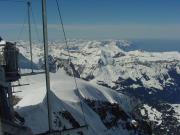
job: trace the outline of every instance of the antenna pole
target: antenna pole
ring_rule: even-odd
[[[50,78],[49,71],[48,56],[48,39],[47,24],[47,19],[46,4],[46,0],[42,0],[42,13],[43,29],[43,33],[44,49],[44,56],[45,66],[46,82],[47,96],[47,100],[48,116],[49,132],[51,133],[53,129],[52,126],[52,115],[50,99],[50,91],[51,93],[50,86]]]
[[[30,9],[31,5],[30,1],[27,2],[28,12],[28,18],[29,32],[29,38],[30,50],[31,64],[31,71],[33,74],[33,63],[32,50],[32,44],[31,31],[31,22]]]

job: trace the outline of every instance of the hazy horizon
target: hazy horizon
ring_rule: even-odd
[[[66,33],[68,38],[93,39],[175,39],[173,40],[180,39],[180,20],[179,16],[180,12],[180,7],[179,9],[180,1],[178,0],[169,1],[167,0],[150,0],[152,1],[144,0],[136,1],[128,0],[124,0],[120,1],[114,0],[109,1],[109,0],[100,1],[94,0],[85,0],[87,1],[79,0],[74,1],[68,0],[61,0],[60,2],[62,14],[63,19]],[[0,20],[0,28],[1,32],[0,35],[6,39],[15,40],[19,39],[20,34],[20,39],[28,39],[27,14],[27,6],[25,1],[19,0],[19,2],[15,1],[7,0],[9,1],[0,1],[0,9],[5,12],[0,12],[1,19]],[[63,36],[61,28],[59,24],[59,20],[56,6],[55,1],[51,0],[47,0],[48,26],[48,30],[49,40],[53,40],[58,39]],[[31,0],[32,4],[32,31],[33,39],[37,41],[37,30],[40,38],[42,38],[41,9],[41,5],[40,0]],[[24,21],[25,24],[23,28]]]

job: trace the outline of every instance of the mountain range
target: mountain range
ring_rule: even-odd
[[[64,128],[78,127],[82,125],[88,125],[91,127],[83,134],[114,135],[148,134],[163,135],[176,135],[180,134],[180,52],[149,52],[142,50],[132,50],[133,46],[132,42],[124,40],[105,40],[101,41],[93,40],[68,40],[68,46],[59,41],[49,42],[49,57],[48,57],[51,74],[51,85],[52,93],[51,93],[53,113],[53,122],[54,130],[61,130]],[[15,108],[26,120],[25,125],[31,128],[34,133],[41,133],[47,131],[47,115],[45,85],[45,80],[44,75],[39,75],[24,77],[19,81],[22,83],[29,83],[30,85],[14,89],[20,92],[15,95],[21,99]],[[20,51],[20,59],[19,63],[21,67],[21,72],[30,72],[30,56],[28,42],[24,41],[20,41],[17,46]],[[35,71],[40,71],[44,69],[43,45],[37,42],[33,44],[33,67]],[[78,84],[74,84],[74,75]]]

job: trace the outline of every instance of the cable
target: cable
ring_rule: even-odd
[[[25,15],[24,20],[22,26],[16,39],[17,39],[18,42],[19,40],[21,35],[24,29],[24,26],[27,18],[25,17],[27,17],[25,13]],[[8,2],[13,3],[11,2],[18,3],[24,3],[28,1],[26,0],[0,0],[0,2]]]
[[[58,8],[58,13],[60,20],[61,25],[63,32],[63,34],[65,42],[66,48],[68,53],[69,61],[69,66],[71,63],[71,58],[69,50],[69,48],[66,35],[63,23],[63,21],[60,8],[58,0],[56,0],[57,10]],[[77,91],[78,91],[78,96],[80,100],[80,104],[83,114],[84,121],[87,126],[87,121],[86,120],[84,111],[82,102],[81,101],[80,96],[80,92],[79,91],[77,82],[74,71],[73,72],[73,68],[72,70],[73,76]]]
[[[38,30],[38,27],[36,22],[35,15],[32,9],[32,5],[31,8],[32,20],[35,26],[35,32],[39,42],[41,41],[40,38]]]
[[[17,37],[17,41],[19,41],[23,31],[25,27],[25,24],[27,20],[27,14],[25,12],[25,14],[22,27],[21,28]]]

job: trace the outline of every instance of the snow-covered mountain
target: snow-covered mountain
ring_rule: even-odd
[[[118,131],[125,135],[130,134],[136,131],[130,126],[131,122],[134,118],[130,115],[130,111],[133,107],[132,101],[128,97],[124,95],[107,88],[81,80],[82,79],[77,79],[78,89],[77,91],[73,78],[67,75],[63,70],[60,70],[56,73],[51,73],[51,87],[52,91],[51,96],[51,102],[53,114],[53,124],[54,130],[61,130],[64,128],[69,129],[67,128],[77,127],[87,124],[84,122],[87,122],[89,130],[84,133],[89,135],[96,134],[118,134]],[[47,114],[46,95],[45,80],[44,75],[35,75],[22,78],[21,83],[25,82],[31,84],[28,86],[24,86],[16,89],[23,91],[16,95],[22,99],[15,107],[19,114],[24,117],[26,121],[25,125],[31,128],[34,133],[39,133],[46,132],[48,128],[47,121]],[[80,99],[82,102],[82,107],[81,109],[80,103]],[[70,115],[67,118],[62,115]],[[83,116],[82,109],[83,109],[85,115]],[[142,131],[147,132],[146,130],[142,129]],[[102,113],[104,110],[104,116]]]
[[[124,134],[135,134],[133,130],[128,132],[127,124],[125,129],[123,129],[123,122],[120,122],[118,128],[114,125],[110,128],[108,128],[107,119],[98,114],[97,107],[93,108],[92,104],[102,107],[106,104],[106,106],[113,106],[112,104],[116,103],[128,117],[126,120],[127,123],[133,119],[138,119],[140,124],[144,120],[152,127],[153,133],[158,135],[163,133],[169,135],[180,134],[180,120],[179,116],[180,90],[180,52],[148,52],[140,50],[126,51],[130,47],[132,46],[132,43],[124,40],[91,41],[90,41],[82,40],[69,40],[69,49],[71,61],[69,65],[69,56],[66,45],[59,42],[50,42],[49,45],[49,63],[52,70],[54,72],[58,70],[58,72],[51,76],[62,76],[59,72],[58,68],[63,69],[70,77],[72,73],[71,67],[74,71],[76,76],[80,82],[80,87],[84,86],[79,92],[85,106],[90,108],[92,112],[98,115],[100,123],[107,128],[100,127],[99,134],[106,134],[102,132],[108,129],[107,133],[114,134],[118,134],[119,130],[123,130]],[[63,102],[66,97],[66,101],[70,102],[69,100],[73,99],[73,94],[61,96],[62,93],[58,93],[59,87],[66,88],[63,84],[67,84],[55,77],[56,79],[52,80],[52,84],[54,95],[57,99],[59,104],[59,109]],[[33,47],[34,66],[38,69],[43,68],[43,49],[42,45],[36,43]],[[21,41],[18,47],[25,59],[20,62],[23,69],[28,68],[29,50],[27,43]],[[27,115],[22,107],[31,105],[28,100],[28,95],[33,95],[29,93],[24,95],[23,93],[17,96],[22,97],[27,94],[18,105],[20,109],[18,109],[23,116]],[[38,101],[39,100],[34,108],[41,108],[45,95],[43,95],[41,99],[36,94]],[[30,86],[29,90],[38,88],[40,90],[45,89],[43,84],[40,88],[38,82],[32,89]],[[69,86],[68,90],[75,91],[75,89]],[[115,93],[115,97],[112,97],[111,92]],[[87,111],[86,118],[90,117]],[[138,100],[138,104],[132,102]],[[72,103],[67,105],[72,107]],[[148,128],[143,131],[147,132]],[[101,97],[97,97],[99,93]],[[93,122],[88,124],[93,125]],[[106,87],[108,87],[106,94]],[[30,80],[36,80],[35,78]],[[105,87],[97,86],[101,85]],[[73,112],[69,112],[73,115]],[[125,99],[124,97],[129,97]],[[93,115],[92,117],[97,117]]]

